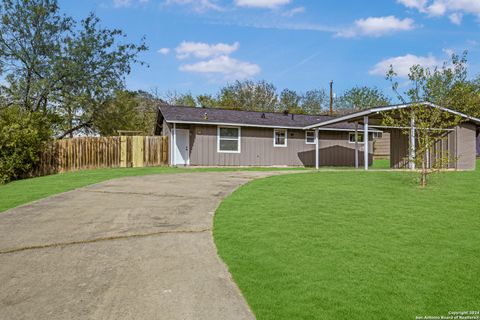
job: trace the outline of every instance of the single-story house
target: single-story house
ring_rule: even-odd
[[[366,170],[373,162],[373,140],[384,132],[388,132],[390,137],[390,162],[392,168],[413,167],[407,160],[415,145],[415,139],[404,135],[400,129],[382,127],[382,112],[413,106],[406,104],[374,108],[339,117],[319,115],[304,115],[284,113],[244,111],[213,108],[198,108],[163,105],[159,106],[155,134],[170,136],[170,165],[201,166],[309,166],[313,167],[328,166],[364,166]],[[457,127],[446,130],[445,138],[432,153],[432,157],[443,152],[451,153],[451,163],[447,166],[462,169],[475,169],[475,151],[477,129],[480,125],[480,120],[452,110],[441,108],[461,116],[466,120]],[[440,107],[425,102],[425,107]]]

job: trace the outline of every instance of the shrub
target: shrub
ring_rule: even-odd
[[[29,175],[38,163],[40,153],[43,149],[51,136],[51,128],[49,118],[42,113],[26,112],[18,107],[9,107],[0,110],[0,184],[24,177]]]

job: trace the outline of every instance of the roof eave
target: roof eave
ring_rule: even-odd
[[[269,128],[280,129],[303,130],[308,130],[301,126],[296,127],[288,126],[278,126],[268,125],[252,124],[238,123],[218,122],[196,121],[175,120],[171,120],[165,119],[166,123],[184,124],[188,124],[211,125],[220,126],[243,127],[248,127]],[[351,129],[345,128],[322,128],[319,130],[330,131],[346,131],[351,132],[355,131],[352,127]],[[383,132],[380,130],[368,130],[371,132]]]

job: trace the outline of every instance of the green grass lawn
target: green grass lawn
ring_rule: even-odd
[[[374,160],[372,165],[371,168],[374,169],[390,169],[390,160],[388,159],[376,159],[378,160]]]
[[[438,174],[431,177],[429,186],[423,190],[417,187],[415,174],[402,172],[363,171],[323,172],[276,176],[254,181],[237,190],[220,205],[215,216],[214,236],[218,251],[258,319],[413,319],[417,316],[445,316],[450,311],[480,310],[480,169],[475,172],[453,172]]]
[[[85,170],[74,172],[47,176],[16,181],[4,185],[0,185],[0,212],[13,208],[19,205],[47,197],[52,195],[108,180],[117,178],[166,173],[172,173],[200,171],[225,171],[248,170],[256,171],[263,170],[301,170],[305,168],[205,168],[191,169],[164,167],[153,167],[149,168],[130,168],[108,169]]]

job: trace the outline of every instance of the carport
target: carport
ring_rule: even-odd
[[[476,133],[480,125],[480,119],[446,108],[439,106],[429,102],[423,102],[377,107],[357,112],[309,126],[305,127],[305,130],[315,130],[318,137],[318,131],[321,127],[342,122],[350,122],[355,124],[355,168],[359,168],[359,143],[358,138],[361,133],[363,137],[365,164],[365,170],[369,170],[368,162],[369,146],[369,134],[373,128],[391,132],[392,136],[390,143],[390,152],[391,156],[390,163],[391,168],[408,168],[414,170],[415,166],[414,160],[416,149],[416,130],[415,121],[412,117],[409,127],[392,127],[383,125],[385,114],[387,112],[414,107],[420,105],[426,108],[437,108],[446,112],[462,117],[463,121],[456,127],[443,129],[433,128],[430,130],[443,130],[445,138],[437,142],[432,146],[432,150],[427,151],[427,161],[430,167],[437,157],[438,158],[447,153],[449,158],[448,168],[468,170],[474,170],[476,162]],[[317,138],[315,155],[316,159],[316,168],[319,169],[319,159],[321,156],[319,152],[318,140]],[[361,132],[358,130],[359,124],[364,126]],[[403,132],[407,130],[409,131],[408,137]]]

